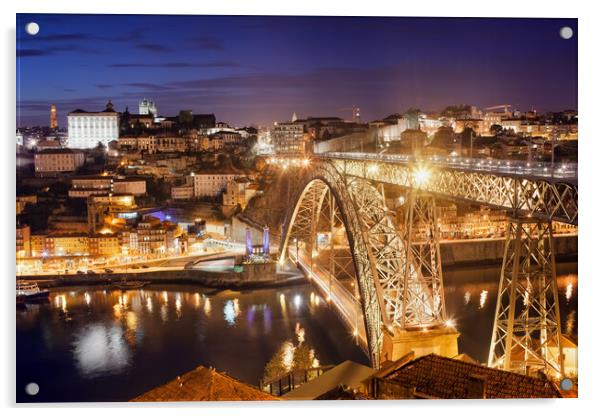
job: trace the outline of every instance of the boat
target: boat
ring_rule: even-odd
[[[49,298],[49,290],[41,290],[36,282],[32,282],[23,280],[17,280],[16,285],[16,289],[17,303],[21,302],[28,303],[39,301],[47,301]]]
[[[141,288],[146,285],[150,283],[149,281],[121,281],[113,284],[118,288],[122,290],[137,289]]]

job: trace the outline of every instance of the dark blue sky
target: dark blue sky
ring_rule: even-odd
[[[175,115],[179,109],[191,109],[196,113],[214,112],[218,120],[236,125],[263,124],[289,119],[294,110],[300,116],[339,116],[348,118],[354,105],[361,107],[362,119],[367,121],[415,107],[425,110],[438,110],[449,104],[472,104],[483,107],[500,104],[512,104],[520,109],[559,110],[577,107],[577,19],[496,19],[205,16],[81,15],[42,15],[20,14],[17,18],[17,125],[48,124],[49,104],[56,103],[60,115],[59,124],[64,127],[66,113],[75,109],[100,110],[110,98],[120,112],[127,106],[136,113],[138,100],[145,97],[153,99],[162,115]],[[35,36],[26,35],[24,26],[32,20],[40,24],[40,32]],[[559,37],[559,28],[571,26],[576,34],[569,41]]]

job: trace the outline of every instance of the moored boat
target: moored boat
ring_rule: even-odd
[[[134,289],[142,288],[144,286],[150,283],[151,282],[145,281],[123,281],[113,284],[118,288],[123,290]]]
[[[41,290],[36,282],[32,282],[23,280],[17,280],[16,285],[16,290],[17,302],[18,304],[20,299],[24,303],[40,301],[47,301],[49,298],[49,290]]]

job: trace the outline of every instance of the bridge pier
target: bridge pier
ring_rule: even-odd
[[[386,333],[383,340],[381,359],[383,362],[397,360],[411,352],[417,357],[433,353],[450,358],[458,355],[458,345],[457,340],[460,334],[455,329],[442,326],[440,327],[410,330],[402,330],[396,331],[392,334]]]
[[[553,234],[551,221],[544,221],[531,218],[512,217],[508,222],[504,256],[498,291],[496,311],[489,354],[488,366],[530,375],[538,370],[557,378],[564,377],[564,361],[557,284]]]

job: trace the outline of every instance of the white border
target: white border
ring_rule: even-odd
[[[3,373],[0,379],[1,405],[11,407],[9,414],[42,412],[46,415],[86,414],[99,415],[112,411],[116,404],[97,404],[83,411],[85,405],[52,406],[48,409],[14,408],[14,316],[11,284],[14,271],[14,197],[15,186],[14,153],[15,101],[15,12],[73,13],[182,14],[270,14],[315,15],[514,17],[579,17],[579,70],[580,162],[581,212],[579,273],[580,277],[580,338],[579,342],[580,368],[580,398],[576,400],[541,401],[529,400],[488,401],[386,402],[332,402],[328,403],[302,402],[271,405],[215,403],[196,406],[173,406],[168,410],[161,406],[128,407],[127,412],[133,414],[164,415],[166,411],[181,414],[215,414],[230,415],[243,412],[247,415],[284,414],[288,416],[312,413],[333,412],[357,415],[375,411],[380,415],[402,412],[489,415],[521,413],[557,414],[600,413],[600,355],[602,345],[599,312],[595,308],[602,302],[602,272],[596,259],[600,257],[602,230],[598,226],[602,201],[598,184],[602,143],[600,110],[602,66],[600,62],[601,16],[595,2],[506,0],[502,1],[418,1],[372,0],[360,2],[337,0],[297,0],[288,4],[282,1],[254,0],[162,0],[117,1],[113,0],[81,1],[69,0],[21,0],[9,3],[3,0],[1,17],[3,26],[2,84],[4,93],[0,115],[3,123],[2,158],[3,202],[1,208],[3,272],[0,276],[3,313],[2,326],[3,339],[0,345]]]

